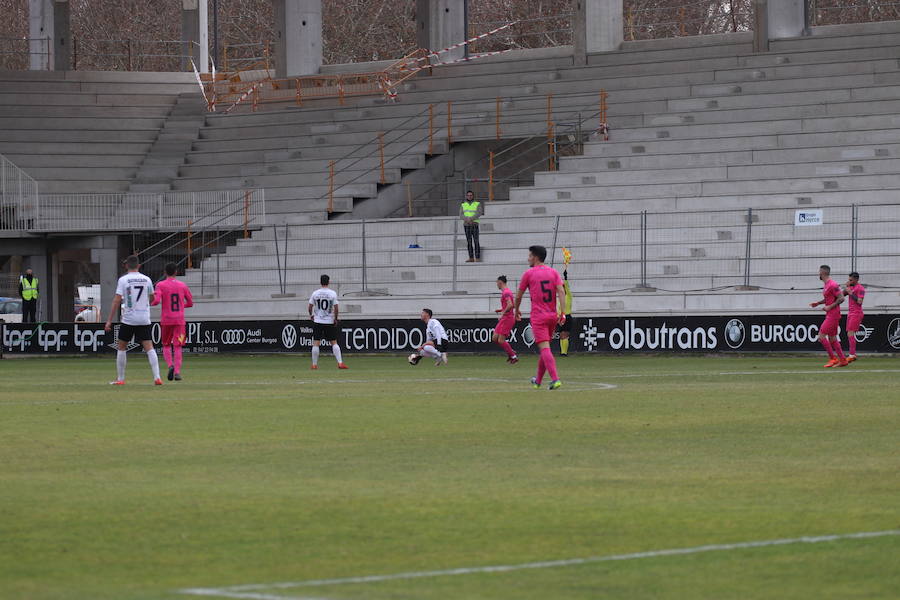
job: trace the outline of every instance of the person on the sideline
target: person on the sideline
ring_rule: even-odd
[[[466,192],[466,199],[461,203],[460,210],[460,216],[463,221],[467,244],[468,258],[465,262],[481,262],[481,250],[479,238],[479,219],[483,214],[483,207],[481,203],[475,199],[475,193],[470,190]]]
[[[866,291],[864,287],[859,283],[859,273],[854,271],[849,274],[848,280],[843,289],[843,296],[848,298],[847,333],[848,337],[849,351],[848,362],[852,362],[857,360],[856,349],[856,334],[860,327],[864,318],[863,307],[863,303]]]
[[[823,300],[810,303],[810,307],[814,308],[820,305],[824,305],[822,310],[826,311],[826,316],[819,330],[819,338],[820,342],[828,353],[830,360],[823,366],[826,368],[843,367],[849,364],[843,353],[838,336],[838,331],[841,314],[840,305],[844,300],[844,296],[839,285],[830,278],[830,265],[821,265],[819,271],[819,277],[823,284]]]
[[[164,359],[168,367],[167,380],[172,381],[182,381],[181,372],[183,354],[182,348],[186,342],[186,324],[184,310],[193,306],[193,300],[191,292],[187,285],[176,277],[177,269],[176,265],[170,262],[165,265],[166,279],[160,282],[157,286],[152,305],[161,304],[161,339]]]
[[[566,269],[563,273],[565,295],[564,296],[564,315],[565,319],[563,323],[557,326],[557,330],[560,338],[560,356],[564,357],[568,356],[569,344],[569,340],[571,332],[574,327],[574,320],[572,316],[572,296]]]
[[[435,366],[445,365],[449,362],[447,352],[449,347],[447,334],[439,320],[433,317],[433,311],[428,308],[423,308],[421,315],[421,320],[426,323],[426,340],[424,344],[418,348],[419,356],[412,361],[412,364],[417,364],[422,357],[427,356],[435,359]]]
[[[18,289],[22,302],[23,323],[36,323],[37,301],[39,294],[39,283],[38,278],[34,276],[31,267],[25,270],[25,274],[20,276]]]
[[[558,376],[555,359],[550,348],[550,343],[557,324],[564,323],[564,314],[563,299],[565,292],[562,279],[556,270],[544,264],[547,253],[546,247],[534,245],[529,248],[528,262],[531,267],[523,274],[515,300],[515,311],[517,320],[521,319],[520,305],[525,289],[529,291],[531,306],[530,322],[534,339],[540,350],[537,375],[530,380],[534,388],[539,389],[545,372],[549,373],[551,380],[549,390],[558,389],[562,384]]]
[[[313,330],[312,363],[311,370],[317,370],[320,351],[320,345],[322,341],[329,341],[339,369],[349,369],[342,359],[342,354],[338,341],[337,325],[339,318],[339,303],[337,293],[329,287],[330,278],[326,273],[320,276],[321,287],[312,293],[308,305],[308,312],[313,321]]]
[[[498,314],[498,322],[494,330],[493,341],[505,351],[508,357],[506,362],[513,364],[518,363],[518,358],[507,339],[511,333],[516,321],[514,310],[514,295],[507,285],[507,278],[504,274],[497,278],[497,286],[501,293],[501,307],[495,310]]]
[[[152,342],[150,314],[150,304],[154,299],[154,288],[151,279],[139,272],[140,262],[136,255],[130,255],[125,262],[128,272],[118,279],[116,291],[105,327],[106,332],[111,331],[113,318],[121,306],[121,323],[117,338],[117,379],[110,383],[114,385],[125,385],[125,375],[127,359],[127,346],[134,338],[141,344],[148,358],[155,385],[163,385],[160,378],[158,358]]]

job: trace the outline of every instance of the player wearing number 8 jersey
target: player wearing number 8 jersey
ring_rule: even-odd
[[[131,254],[125,262],[128,273],[119,278],[108,319],[105,325],[105,331],[111,331],[113,319],[120,307],[122,323],[119,328],[117,343],[117,379],[111,383],[115,385],[124,385],[127,359],[127,345],[134,339],[140,343],[146,353],[156,385],[162,385],[159,373],[158,357],[153,346],[150,324],[150,304],[154,298],[154,288],[151,279],[139,272],[140,262],[137,256]]]
[[[515,300],[515,312],[517,319],[521,317],[520,305],[525,289],[529,291],[531,306],[530,322],[534,339],[540,350],[536,377],[532,378],[532,383],[535,388],[539,388],[545,371],[549,373],[551,379],[550,390],[558,389],[561,385],[557,372],[555,359],[550,348],[550,343],[557,325],[564,322],[564,309],[562,302],[565,295],[562,279],[556,270],[544,264],[547,252],[546,247],[534,245],[529,248],[528,260],[530,267],[522,276]]]
[[[312,370],[318,369],[318,361],[320,353],[320,345],[322,341],[330,341],[339,369],[348,369],[347,365],[343,363],[341,350],[338,344],[337,326],[339,313],[339,303],[337,293],[329,287],[330,279],[328,275],[323,274],[320,278],[321,288],[312,293],[308,305],[308,311],[313,323]]]
[[[192,307],[193,303],[192,295],[188,286],[176,278],[176,266],[173,262],[165,265],[166,279],[157,284],[156,293],[152,305],[161,304],[161,340],[164,358],[168,368],[168,380],[181,381],[182,348],[186,341],[186,325],[184,309]]]

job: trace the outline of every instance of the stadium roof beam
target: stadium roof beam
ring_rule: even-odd
[[[275,56],[276,77],[282,78],[317,74],[323,62],[322,31],[323,14],[322,9],[322,0],[273,0],[276,33]]]
[[[69,14],[69,0],[29,0],[29,70],[68,70],[71,60],[71,32]]]

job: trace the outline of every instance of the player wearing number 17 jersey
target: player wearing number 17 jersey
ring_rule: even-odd
[[[329,288],[330,279],[328,275],[323,274],[320,279],[321,287],[311,295],[308,305],[308,312],[313,321],[312,369],[317,370],[320,351],[320,344],[323,340],[331,343],[333,353],[340,369],[348,369],[347,365],[343,363],[341,350],[337,340],[338,336],[337,329],[339,310],[338,296],[335,291]]]
[[[176,278],[176,266],[173,262],[165,265],[166,279],[157,284],[156,293],[152,305],[161,304],[161,340],[163,348],[163,355],[168,368],[168,380],[182,381],[181,373],[182,361],[182,348],[186,341],[186,325],[184,309],[193,307],[193,300],[189,287],[184,283]]]
[[[521,318],[520,304],[525,290],[529,291],[531,306],[530,322],[534,339],[540,350],[536,377],[532,378],[532,383],[535,388],[539,388],[545,371],[549,373],[551,380],[549,389],[553,390],[558,389],[561,385],[557,372],[555,359],[550,348],[550,343],[557,325],[564,322],[564,308],[562,304],[565,293],[562,279],[556,270],[544,264],[547,252],[546,247],[534,245],[529,248],[528,262],[531,268],[523,274],[515,300],[515,309],[516,319]]]
[[[140,262],[138,256],[130,255],[125,262],[128,272],[118,279],[116,291],[104,331],[111,332],[113,319],[120,307],[122,323],[119,328],[117,338],[117,379],[111,383],[115,385],[124,385],[126,368],[128,343],[134,339],[141,344],[147,356],[156,385],[162,385],[159,373],[158,357],[153,346],[150,323],[150,304],[154,298],[154,288],[151,279],[139,272]]]

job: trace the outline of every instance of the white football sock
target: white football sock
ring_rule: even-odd
[[[442,355],[434,346],[430,345],[425,345],[422,350],[422,354],[425,356],[428,356],[432,358],[438,358]]]
[[[340,348],[339,345],[335,344],[332,347],[333,353],[335,357],[338,364],[342,363],[342,353]]]
[[[148,361],[149,361],[154,380],[160,379],[160,372],[158,358],[155,348],[146,351]]]
[[[117,381],[124,381],[125,377],[126,366],[127,360],[127,351],[118,350],[116,359],[117,371]]]
[[[312,365],[315,366],[317,365],[320,353],[320,348],[319,343],[315,343],[312,348]]]

